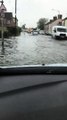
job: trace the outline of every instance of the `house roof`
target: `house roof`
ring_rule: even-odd
[[[0,8],[0,12],[4,11],[8,11],[7,10],[4,4],[1,4]]]
[[[59,19],[63,20],[59,17],[62,17],[62,15],[58,15],[58,19],[57,16],[54,16],[53,19],[52,19],[47,23],[44,25],[48,25],[58,20]]]
[[[67,17],[62,20],[62,21],[67,20]]]
[[[48,25],[58,20],[58,19],[50,21],[49,22],[44,25]]]
[[[44,25],[52,24],[51,23],[57,20],[53,20],[51,21],[50,21]]]

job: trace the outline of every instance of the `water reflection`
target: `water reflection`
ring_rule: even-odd
[[[4,55],[5,53],[4,43],[3,45],[2,43],[2,48],[1,55]]]

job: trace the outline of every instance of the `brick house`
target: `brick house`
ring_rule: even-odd
[[[66,27],[67,27],[67,17],[62,20],[62,25]]]
[[[7,12],[7,10],[4,4],[1,4],[0,8],[0,28],[2,25],[2,10],[1,9],[4,9],[3,14],[3,21],[4,27],[15,27],[17,25],[18,27],[18,22],[17,18],[15,23],[15,18],[13,16],[12,12]]]
[[[62,15],[58,15],[58,17],[56,16],[54,16],[52,20],[51,20],[47,23],[45,25],[45,33],[47,34],[51,34],[52,32],[52,27],[56,25],[62,25]]]

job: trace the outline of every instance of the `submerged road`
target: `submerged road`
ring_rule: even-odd
[[[4,66],[5,65],[9,66],[10,64],[10,66],[21,65],[30,65],[45,64],[61,63],[67,63],[67,40],[56,40],[51,38],[51,36],[39,35],[33,36],[30,34],[24,33],[20,33],[22,34],[18,37],[13,38],[15,37],[13,37],[9,39],[5,39],[4,44],[4,51],[2,48],[1,43],[1,39],[0,42],[0,66]]]

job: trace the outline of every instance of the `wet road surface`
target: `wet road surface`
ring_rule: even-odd
[[[18,37],[13,37],[9,39],[5,39],[4,44],[4,51],[2,48],[1,43],[1,39],[0,42],[0,66],[4,66],[4,65],[8,66],[23,65],[30,65],[45,64],[61,63],[67,63],[67,40],[56,40],[51,38],[51,36],[39,35],[32,36],[32,35],[25,33],[20,33],[22,34]]]

